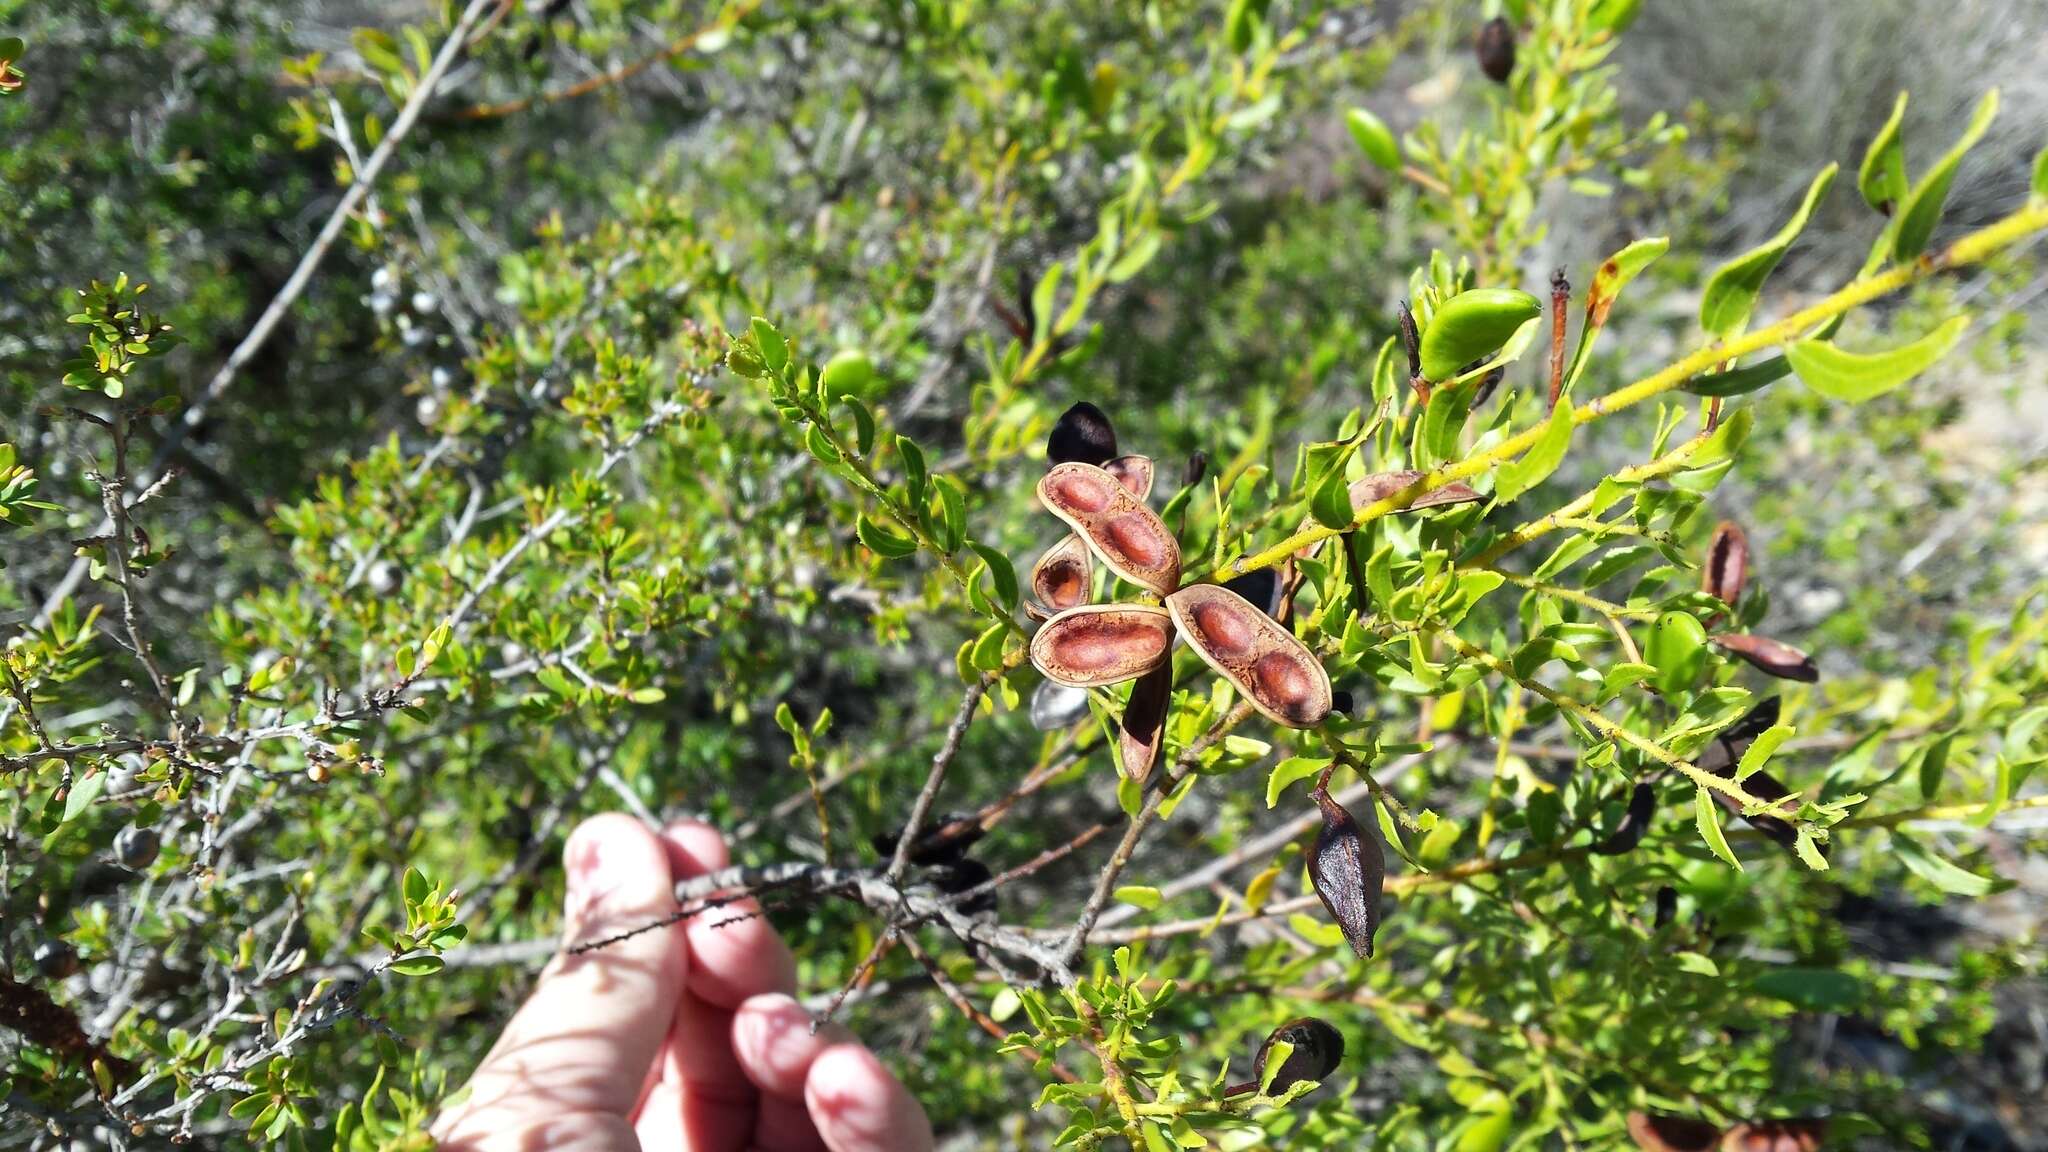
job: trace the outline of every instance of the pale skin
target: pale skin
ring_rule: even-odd
[[[811,1031],[811,1016],[793,998],[796,965],[787,947],[765,918],[731,919],[758,910],[746,902],[576,956],[558,955],[470,1080],[467,1092],[433,1124],[433,1137],[450,1152],[931,1152],[933,1136],[921,1106],[871,1052],[837,1025]],[[715,829],[689,821],[656,832],[616,813],[590,819],[573,833],[563,853],[568,885],[564,943],[598,939],[645,924],[675,910],[673,883],[727,866],[727,848]]]

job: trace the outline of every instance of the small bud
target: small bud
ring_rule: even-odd
[[[1475,52],[1482,72],[1491,80],[1504,84],[1510,79],[1516,60],[1516,35],[1513,27],[1505,17],[1496,17],[1482,26],[1476,39]]]
[[[32,951],[32,962],[40,974],[51,980],[60,980],[75,974],[79,969],[80,965],[77,953],[67,942],[57,939],[46,939],[39,942]]]
[[[157,859],[160,849],[160,836],[153,828],[131,826],[118,833],[113,843],[114,854],[118,862],[125,867],[136,870],[146,868]]]
[[[1116,436],[1108,417],[1092,403],[1082,401],[1073,405],[1056,422],[1048,437],[1046,453],[1049,463],[1060,464],[1074,461],[1099,466],[1103,465],[1118,456]]]
[[[1207,452],[1198,449],[1189,456],[1184,467],[1183,487],[1191,487],[1201,482],[1206,474],[1209,462]]]
[[[313,784],[324,784],[330,779],[330,770],[324,762],[316,761],[308,765],[307,776]]]

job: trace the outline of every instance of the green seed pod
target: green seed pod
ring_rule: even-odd
[[[856,348],[846,348],[835,353],[823,367],[820,378],[821,387],[828,396],[850,395],[864,396],[873,380],[874,372],[871,360],[864,351]]]
[[[1534,295],[1515,289],[1477,288],[1457,294],[1438,307],[1420,341],[1421,368],[1426,379],[1436,381],[1451,379],[1467,366],[1499,350],[1523,324],[1541,315],[1542,304]]]
[[[1696,682],[1705,663],[1707,636],[1704,628],[1696,618],[1685,612],[1669,611],[1659,616],[1652,626],[1650,637],[1643,653],[1645,662],[1658,669],[1656,686],[1668,695],[1687,690]]]
[[[1346,124],[1354,140],[1370,162],[1380,168],[1390,172],[1398,171],[1401,165],[1401,158],[1398,146],[1390,129],[1378,116],[1363,108],[1352,108],[1346,112]]]

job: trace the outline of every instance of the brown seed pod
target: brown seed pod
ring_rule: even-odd
[[[1607,855],[1618,855],[1633,850],[1640,842],[1644,833],[1654,817],[1656,802],[1655,788],[1649,782],[1639,782],[1633,787],[1627,810],[1613,831],[1592,846],[1592,852]]]
[[[1326,672],[1310,651],[1291,632],[1236,593],[1217,585],[1192,585],[1167,597],[1167,606],[1185,639],[1203,660],[1224,677],[1261,713],[1286,727],[1305,728],[1319,724],[1332,709],[1332,688]]]
[[[1076,461],[1099,466],[1117,457],[1117,442],[1113,427],[1107,416],[1092,403],[1082,401],[1073,405],[1058,419],[1049,434],[1046,451],[1048,461],[1054,465]]]
[[[1030,574],[1032,592],[1048,617],[1088,602],[1092,583],[1092,561],[1086,543],[1070,532],[1044,552],[1035,563]]]
[[[1163,744],[1164,727],[1170,702],[1173,676],[1171,660],[1165,660],[1136,680],[1119,722],[1118,736],[1122,770],[1126,776],[1141,783],[1149,777]]]
[[[1209,461],[1207,453],[1201,450],[1197,450],[1188,457],[1184,467],[1182,484],[1186,487],[1191,487],[1199,483],[1206,475]]]
[[[1819,675],[1817,666],[1806,652],[1770,638],[1749,634],[1722,634],[1711,637],[1712,642],[1737,656],[1762,671],[1777,678],[1809,683],[1817,682]]]
[[[1712,794],[1720,805],[1732,814],[1739,815],[1765,836],[1788,850],[1796,850],[1797,830],[1791,823],[1779,817],[1767,814],[1742,815],[1742,803],[1717,791]],[[1776,801],[1791,795],[1791,791],[1767,771],[1758,771],[1741,780],[1742,787],[1755,797],[1767,801]],[[1746,749],[1750,739],[1741,741],[1739,746],[1729,745],[1724,739],[1715,746],[1726,749],[1725,754],[1713,757],[1701,756],[1700,765],[1722,776],[1732,778],[1742,751]]]
[[[1069,687],[1088,688],[1109,685],[1136,678],[1165,660],[1173,637],[1173,620],[1165,610],[1146,606],[1111,604],[1086,605],[1063,612],[1041,625],[1029,647],[1033,664],[1049,679]]]
[[[1266,1082],[1270,1055],[1279,1041],[1292,1047],[1273,1074],[1269,1090],[1272,1095],[1281,1095],[1299,1082],[1320,1083],[1337,1070],[1343,1058],[1344,1046],[1342,1034],[1328,1022],[1312,1017],[1302,1017],[1288,1022],[1275,1029],[1263,1042],[1255,1059],[1252,1080],[1231,1086],[1225,1090],[1226,1097],[1255,1092]]]
[[[1748,571],[1749,546],[1746,534],[1734,521],[1723,520],[1716,528],[1710,541],[1702,577],[1702,591],[1718,598],[1731,607],[1736,605],[1744,588]]]
[[[1380,905],[1384,875],[1384,851],[1376,828],[1364,829],[1346,808],[1329,795],[1326,778],[1310,793],[1322,812],[1323,826],[1306,858],[1315,891],[1359,957],[1370,958],[1373,954],[1373,938],[1380,920]]]
[[[1646,1152],[1713,1152],[1722,1135],[1721,1129],[1716,1125],[1695,1118],[1653,1114],[1637,1111],[1627,1115],[1627,1128],[1638,1147]]]
[[[1475,40],[1475,53],[1482,71],[1488,78],[1498,83],[1506,83],[1512,73],[1516,58],[1516,36],[1514,28],[1505,17],[1496,17],[1482,26]]]
[[[1426,474],[1418,470],[1400,470],[1369,475],[1350,484],[1349,497],[1354,513],[1408,487]],[[1412,511],[1441,506],[1480,501],[1482,495],[1463,482],[1453,482],[1422,494],[1405,510]]]
[[[1828,1121],[1823,1118],[1798,1118],[1747,1122],[1731,1127],[1722,1138],[1720,1145],[1722,1152],[1815,1152],[1822,1147],[1828,1131]]]
[[[1047,508],[1074,529],[1104,563],[1121,578],[1162,596],[1172,592],[1180,579],[1181,559],[1178,542],[1157,515],[1107,471],[1089,464],[1070,462],[1057,465],[1038,482],[1038,497]]]
[[[1141,455],[1126,455],[1111,460],[1102,465],[1103,469],[1115,477],[1124,487],[1141,501],[1148,499],[1153,485],[1155,468],[1151,458]]]

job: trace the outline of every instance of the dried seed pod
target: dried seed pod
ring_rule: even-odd
[[[1482,26],[1475,40],[1475,53],[1483,74],[1497,83],[1506,83],[1512,73],[1516,58],[1516,36],[1514,28],[1505,17],[1495,17]]]
[[[1723,1133],[1719,1126],[1694,1118],[1634,1112],[1627,1115],[1627,1127],[1630,1135],[1642,1152],[1713,1152]]]
[[[922,867],[928,867],[954,863],[964,859],[969,850],[986,832],[973,813],[950,812],[941,816],[921,833],[908,857],[909,863]],[[888,832],[875,834],[869,841],[877,854],[885,859],[892,858],[902,833],[901,827]]]
[[[1373,474],[1353,482],[1349,489],[1349,497],[1354,513],[1410,486],[1426,473],[1418,470],[1400,470]],[[1463,482],[1453,482],[1419,495],[1405,510],[1414,511],[1433,507],[1481,501],[1482,495]]]
[[[1048,461],[1054,465],[1075,461],[1100,466],[1115,458],[1118,454],[1115,432],[1107,416],[1092,403],[1082,401],[1073,405],[1057,420],[1048,437],[1046,452]]]
[[[964,857],[932,869],[931,876],[936,888],[950,896],[976,889],[994,877],[986,863]],[[997,890],[991,889],[960,903],[958,909],[969,916],[997,911]]]
[[[1070,462],[1057,465],[1040,480],[1037,491],[1042,503],[1078,533],[1094,552],[1118,576],[1159,595],[1171,593],[1180,580],[1181,558],[1178,542],[1156,514],[1109,473],[1088,463]]]
[[[1749,634],[1722,634],[1711,637],[1712,642],[1773,677],[1807,683],[1817,682],[1819,676],[1817,666],[1806,652],[1770,638]]]
[[[114,854],[118,862],[125,867],[138,870],[148,867],[158,858],[161,843],[159,835],[153,828],[131,826],[118,833],[113,843]]]
[[[1149,777],[1163,744],[1164,728],[1170,702],[1173,676],[1171,660],[1166,660],[1136,680],[1119,722],[1118,736],[1122,770],[1131,779],[1142,782]]]
[[[1173,636],[1173,620],[1165,610],[1146,606],[1110,604],[1081,606],[1055,616],[1039,628],[1030,645],[1031,661],[1049,679],[1072,688],[1090,688],[1119,683],[1139,676],[1165,661]]]
[[[1750,545],[1743,529],[1733,521],[1723,520],[1716,528],[1710,541],[1702,577],[1702,591],[1720,599],[1732,608],[1739,600],[1746,581]]]
[[[1088,714],[1089,692],[1085,689],[1073,688],[1048,680],[1042,680],[1034,691],[1030,706],[1030,720],[1035,729],[1042,732],[1063,730],[1070,727]]]
[[[1189,456],[1184,467],[1182,483],[1184,487],[1191,487],[1201,482],[1207,471],[1209,459],[1205,451],[1197,450]]]
[[[32,950],[31,961],[40,974],[53,980],[63,979],[75,974],[80,968],[79,957],[70,944],[62,940],[52,938],[39,941]]]
[[[1815,1152],[1822,1146],[1828,1131],[1828,1121],[1823,1118],[1797,1118],[1746,1122],[1731,1127],[1720,1141],[1721,1152]]]
[[[1034,564],[1030,574],[1032,593],[1048,617],[1087,603],[1092,585],[1092,561],[1086,543],[1070,532],[1045,551]]]
[[[1270,567],[1251,571],[1223,583],[1223,587],[1235,593],[1268,615],[1277,618],[1281,588],[1278,571]]]
[[[1639,782],[1633,787],[1626,812],[1613,831],[1592,846],[1592,852],[1607,855],[1618,855],[1633,850],[1640,842],[1654,816],[1656,801],[1655,787],[1647,782]]]
[[[1306,728],[1320,723],[1332,709],[1332,688],[1326,672],[1313,654],[1287,629],[1234,592],[1216,585],[1192,585],[1167,597],[1167,607],[1185,639],[1201,658],[1226,679],[1260,712],[1285,727]]]
[[[1154,480],[1154,464],[1150,457],[1135,454],[1117,457],[1102,465],[1103,469],[1115,477],[1124,487],[1141,501],[1148,499]]]
[[[1668,925],[1675,916],[1678,896],[1676,888],[1670,885],[1663,885],[1658,888],[1655,896],[1653,920],[1653,927],[1660,931]]]
[[[1323,826],[1306,858],[1315,891],[1359,957],[1370,958],[1373,954],[1373,938],[1380,920],[1380,905],[1384,875],[1384,851],[1376,828],[1362,828],[1358,821],[1327,792],[1327,778],[1310,793],[1322,812]]]
[[[1288,1022],[1275,1029],[1263,1042],[1255,1059],[1252,1080],[1231,1086],[1225,1090],[1226,1097],[1254,1092],[1267,1082],[1268,1061],[1277,1043],[1284,1042],[1292,1048],[1272,1075],[1269,1092],[1279,1096],[1298,1083],[1320,1083],[1337,1070],[1343,1058],[1344,1044],[1342,1034],[1328,1022],[1312,1017],[1302,1017]]]

